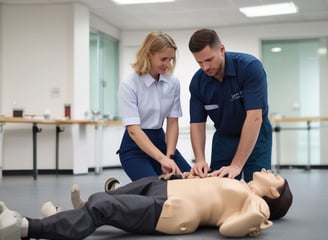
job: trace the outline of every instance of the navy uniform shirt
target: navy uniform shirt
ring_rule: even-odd
[[[248,54],[232,52],[225,52],[225,70],[223,80],[221,81],[209,76],[201,69],[195,73],[191,81],[189,88],[191,94],[190,103],[190,122],[195,123],[206,122],[208,116],[211,118],[217,131],[223,135],[234,136],[240,136],[242,127],[245,119],[247,110],[258,109],[262,109],[263,116],[263,121],[268,121],[267,81],[264,69],[260,61],[256,58]]]

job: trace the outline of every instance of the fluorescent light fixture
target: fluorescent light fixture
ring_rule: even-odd
[[[176,0],[111,0],[114,2],[121,5],[128,4],[137,4],[154,3],[158,3],[169,2],[173,2]]]
[[[282,51],[283,50],[279,47],[273,47],[271,50],[272,52],[277,53]]]
[[[318,50],[318,54],[321,55],[326,55],[327,53],[327,48],[322,47],[324,48],[319,48]]]
[[[291,14],[297,13],[298,10],[296,6],[293,2],[289,2],[287,3],[271,4],[265,5],[261,5],[257,6],[240,8],[239,10],[248,17],[259,17],[276,15]]]

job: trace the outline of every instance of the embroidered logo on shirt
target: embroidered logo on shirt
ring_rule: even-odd
[[[243,91],[239,91],[241,92],[238,92],[234,94],[231,95],[231,97],[230,101],[234,101],[239,99],[242,98],[243,98]]]

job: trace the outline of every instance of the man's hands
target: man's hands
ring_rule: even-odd
[[[198,176],[202,178],[205,177],[211,177],[215,176],[220,177],[225,177],[230,178],[232,179],[236,177],[240,174],[242,169],[236,165],[231,165],[222,167],[218,170],[208,173],[211,170],[208,165],[206,161],[200,161],[196,162],[191,171],[190,175]]]
[[[202,177],[207,177],[208,175],[208,171],[209,173],[210,169],[206,161],[196,161],[196,162],[192,169],[191,170],[191,175]]]
[[[234,178],[238,176],[241,172],[241,168],[235,165],[231,165],[222,167],[218,170],[214,171],[207,176],[212,176],[225,177],[233,179]]]

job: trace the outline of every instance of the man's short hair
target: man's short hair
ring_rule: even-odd
[[[201,29],[194,32],[189,41],[189,48],[192,53],[198,52],[202,50],[207,46],[211,47],[209,48],[214,48],[220,45],[221,43],[220,39],[216,32],[214,30],[210,29]]]

